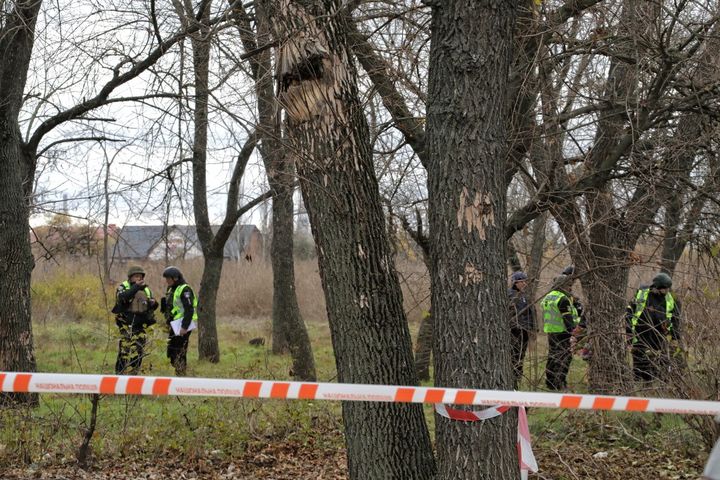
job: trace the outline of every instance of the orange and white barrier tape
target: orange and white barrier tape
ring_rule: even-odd
[[[538,466],[531,445],[531,440],[525,407],[518,407],[518,429],[517,446],[520,465],[521,476],[521,480],[526,480],[529,475],[529,471],[538,472]],[[470,411],[454,409],[444,404],[435,404],[435,410],[439,415],[452,420],[471,422],[487,420],[498,416],[508,411],[512,407],[502,406],[492,407],[478,411]]]
[[[404,386],[356,384],[295,382],[257,380],[193,378],[189,377],[154,377],[80,374],[0,372],[0,392],[70,393],[85,393],[143,395],[206,396],[285,399],[364,401],[500,406],[517,406],[551,408],[648,412],[711,415],[720,415],[720,401],[711,401],[553,393]]]
[[[198,396],[347,401],[361,401],[471,405],[490,405],[494,407],[483,412],[467,412],[444,406],[435,407],[439,414],[456,415],[458,420],[469,421],[486,419],[504,413],[510,407],[528,407],[692,414],[720,416],[720,401],[708,401],[673,399],[533,392],[381,385],[296,382],[256,380],[192,378],[186,377],[153,377],[81,374],[0,372],[0,392],[71,393],[119,395]],[[705,471],[706,479],[720,480],[720,448],[716,444]],[[529,447],[529,433],[526,416],[522,412],[519,416],[519,433],[518,442],[521,448]],[[528,456],[524,456],[520,451],[521,465],[526,476],[527,469],[538,468]]]

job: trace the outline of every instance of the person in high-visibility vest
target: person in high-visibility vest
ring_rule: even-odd
[[[147,335],[146,329],[155,323],[154,312],[158,307],[158,303],[153,297],[151,290],[145,283],[145,272],[141,266],[131,266],[127,273],[127,280],[121,283],[116,290],[116,301],[112,311],[116,316],[116,323],[120,332],[119,348],[115,368],[115,373],[121,375],[126,373],[137,374],[141,367]]]
[[[665,273],[660,273],[654,277],[650,285],[640,287],[627,308],[626,318],[627,322],[626,332],[632,349],[633,371],[636,380],[649,381],[658,378],[660,373],[669,367],[669,355],[679,348],[678,343],[680,336],[680,302],[671,294],[672,282],[671,277]]]
[[[508,290],[510,314],[511,340],[511,353],[514,371],[514,386],[516,389],[523,375],[523,366],[524,360],[530,339],[535,334],[536,324],[536,316],[535,307],[529,301],[525,293],[528,283],[528,277],[523,271],[515,271],[511,277],[511,284]]]
[[[190,327],[192,322],[198,319],[197,308],[198,300],[192,289],[185,280],[180,269],[171,265],[162,272],[168,286],[166,296],[162,300],[161,310],[165,315],[169,331],[167,355],[178,376],[185,376],[187,367],[187,351],[191,332]],[[177,335],[169,323],[175,320],[181,320],[181,326]]]
[[[548,342],[549,348],[546,369],[546,385],[548,389],[557,391],[567,389],[567,377],[572,359],[571,344],[572,332],[580,323],[580,318],[574,305],[574,299],[571,291],[573,278],[566,275],[560,275],[555,279],[552,290],[545,296],[541,302],[543,314],[544,332],[548,334]]]

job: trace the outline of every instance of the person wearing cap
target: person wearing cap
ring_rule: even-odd
[[[653,279],[650,285],[640,287],[627,308],[626,318],[627,322],[627,335],[632,347],[633,373],[636,380],[650,381],[657,377],[661,370],[669,361],[669,349],[671,344],[677,344],[680,337],[680,304],[671,293],[672,283],[671,277],[665,273],[659,273]]]
[[[514,386],[516,389],[523,375],[523,366],[524,360],[531,335],[535,332],[536,324],[536,317],[535,308],[530,303],[524,293],[528,283],[528,277],[523,271],[517,271],[512,274],[510,281],[511,284],[508,290],[510,315],[511,337],[511,350],[514,373]]]
[[[151,290],[145,283],[145,272],[141,266],[131,266],[127,273],[127,279],[120,284],[116,291],[116,301],[112,311],[116,316],[116,323],[120,332],[119,349],[114,372],[119,375],[128,373],[135,374],[139,372],[144,354],[144,349],[147,337],[147,328],[155,323],[154,312],[158,308],[158,303],[153,297]]]
[[[192,289],[185,280],[181,271],[177,267],[171,266],[162,271],[168,288],[162,302],[161,310],[165,316],[169,331],[167,355],[178,376],[185,376],[187,367],[187,351],[191,333],[190,326],[193,321],[197,321],[198,315],[197,310],[198,300]],[[177,335],[170,325],[170,321],[181,320],[181,327]]]
[[[546,295],[541,302],[543,314],[544,332],[548,334],[548,342],[549,348],[546,369],[546,385],[548,389],[556,391],[567,389],[567,376],[572,359],[571,342],[572,332],[580,323],[580,318],[574,304],[574,298],[571,292],[573,280],[571,276],[560,275],[555,279],[551,292]]]

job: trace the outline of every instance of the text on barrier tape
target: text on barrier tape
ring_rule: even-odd
[[[78,374],[0,372],[0,392],[70,393],[90,393],[125,395],[143,395],[204,396],[260,398],[350,401],[373,401],[380,402],[507,406],[670,413],[710,415],[720,415],[720,401],[710,401],[573,394],[424,387],[356,384],[293,382],[258,380],[222,379],[178,377],[154,377]]]

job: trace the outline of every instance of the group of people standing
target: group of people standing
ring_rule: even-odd
[[[671,292],[672,278],[664,273],[658,273],[649,285],[641,285],[626,309],[626,331],[628,344],[631,349],[634,376],[636,380],[650,381],[659,377],[660,370],[668,367],[669,356],[679,348],[680,305]],[[587,342],[587,331],[583,305],[572,290],[575,270],[573,266],[568,266],[553,282],[552,288],[540,301],[544,332],[548,337],[548,353],[545,372],[545,383],[548,390],[559,391],[567,390],[567,378],[575,347]],[[510,312],[511,349],[514,372],[514,385],[516,389],[522,377],[524,360],[530,340],[536,335],[537,327],[536,309],[525,293],[528,285],[528,277],[523,271],[517,271],[512,274],[508,291]],[[586,345],[582,350],[584,359],[589,360],[591,353]]]
[[[116,291],[116,301],[112,311],[115,316],[120,335],[118,354],[115,366],[115,374],[138,374],[143,360],[149,327],[156,324],[155,312],[159,307],[166,320],[168,334],[167,355],[178,376],[185,376],[187,367],[187,352],[191,331],[192,322],[197,320],[197,297],[184,278],[182,273],[177,267],[171,266],[166,268],[162,275],[165,280],[167,288],[164,296],[158,304],[145,280],[146,274],[143,268],[138,266],[131,266],[127,273],[127,279],[120,284]],[[176,331],[170,323],[175,321],[180,324]]]

